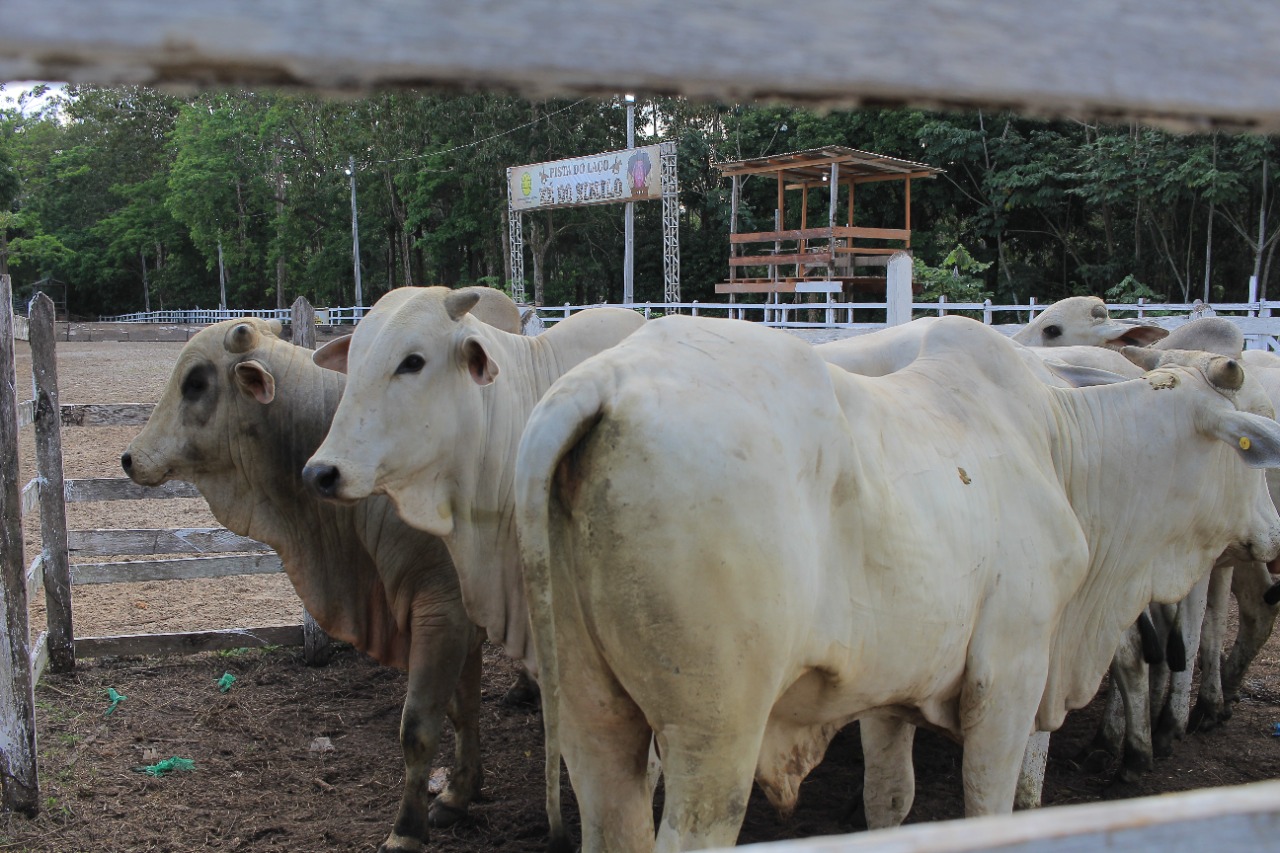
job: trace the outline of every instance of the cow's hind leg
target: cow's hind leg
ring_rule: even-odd
[[[1222,690],[1222,650],[1225,644],[1230,591],[1233,583],[1234,570],[1230,565],[1218,568],[1211,572],[1199,652],[1200,672],[1200,685],[1196,703],[1191,712],[1188,728],[1193,731],[1207,731],[1226,721],[1231,716]]]
[[[1236,598],[1239,615],[1239,625],[1235,643],[1222,665],[1222,688],[1225,701],[1236,701],[1246,670],[1270,637],[1280,605],[1268,605],[1263,598],[1273,581],[1265,563],[1250,563],[1237,567],[1232,582],[1232,590]]]
[[[570,664],[563,666],[560,688],[560,743],[581,814],[583,853],[651,853],[654,842],[652,791],[648,780],[652,734],[644,715],[603,668],[595,670],[597,676],[581,677],[581,669]]]
[[[482,773],[479,740],[479,707],[481,691],[482,643],[477,642],[468,656],[447,711],[455,733],[455,750],[453,770],[446,786],[432,802],[429,812],[429,822],[432,827],[450,827],[464,817],[471,802],[479,795],[482,782]]]

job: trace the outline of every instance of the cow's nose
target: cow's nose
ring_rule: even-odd
[[[335,466],[327,464],[306,465],[303,471],[303,481],[319,495],[324,498],[332,498],[336,497],[340,474],[339,469]]]
[[[126,452],[121,455],[121,464],[123,469],[128,476],[132,474],[133,461],[131,453]]]

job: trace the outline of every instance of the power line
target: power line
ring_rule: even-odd
[[[532,126],[542,121],[567,111],[587,101],[589,98],[582,98],[574,103],[552,113],[542,116],[527,123],[470,143],[456,146],[450,149],[426,152],[422,154],[384,160],[371,161],[368,165],[384,164],[400,162],[447,154],[480,145]]]

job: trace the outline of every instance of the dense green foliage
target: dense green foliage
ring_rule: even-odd
[[[507,279],[505,167],[625,147],[625,106],[619,100],[531,101],[489,94],[431,95],[399,93],[346,101],[266,93],[220,92],[178,97],[140,88],[69,87],[53,107],[34,112],[0,108],[0,272],[11,271],[18,287],[47,275],[69,283],[69,309],[78,315],[218,305],[219,250],[226,268],[228,305],[237,308],[283,306],[302,294],[320,306],[354,303],[348,160],[356,158],[362,277],[366,302],[402,284],[496,284]],[[1209,294],[1211,301],[1244,300],[1251,274],[1268,287],[1280,219],[1273,217],[1275,140],[1258,136],[1179,136],[1144,127],[1102,126],[1001,115],[873,109],[822,114],[776,106],[700,104],[670,99],[642,99],[637,105],[637,145],[674,138],[680,153],[682,291],[685,299],[714,300],[713,285],[727,276],[730,191],[712,163],[838,143],[944,167],[946,176],[912,185],[917,278],[930,296],[1004,301],[1050,300],[1078,293],[1185,301]],[[525,216],[527,290],[549,304],[617,301],[622,296],[623,216],[619,205],[543,211]],[[662,299],[661,204],[636,205],[636,296],[643,301]],[[899,228],[903,220],[901,183],[860,187],[857,224]],[[745,181],[740,229],[767,230],[773,223],[776,187],[768,178]],[[811,192],[808,222],[825,223],[827,198]],[[787,227],[798,227],[799,211],[788,209]]]

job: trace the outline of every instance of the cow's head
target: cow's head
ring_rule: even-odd
[[[348,384],[326,439],[304,468],[304,480],[324,498],[340,501],[358,500],[375,493],[388,493],[408,523],[437,535],[448,535],[453,528],[454,494],[478,466],[461,460],[486,452],[485,397],[501,370],[494,350],[498,334],[471,314],[482,296],[473,289],[456,290],[436,287],[395,289],[378,302],[349,338],[316,351],[315,361],[323,366],[346,369]]]
[[[122,468],[138,484],[153,486],[174,478],[198,483],[202,475],[222,472],[236,465],[236,457],[247,455],[236,439],[258,418],[253,411],[273,402],[276,390],[271,353],[275,347],[292,348],[279,339],[280,323],[251,318],[216,323],[195,335],[182,350],[164,391],[144,429],[121,457]]]
[[[1269,562],[1280,556],[1280,521],[1261,472],[1246,469],[1280,469],[1280,425],[1276,424],[1274,406],[1261,384],[1234,358],[1210,352],[1126,347],[1122,354],[1146,371],[1144,379],[1154,391],[1184,395],[1187,399],[1179,410],[1192,419],[1193,428],[1201,437],[1229,449],[1245,467],[1233,465],[1222,450],[1207,456],[1204,475],[1184,484],[1186,495],[1164,494],[1161,500],[1187,500],[1204,508],[1202,522],[1206,525],[1227,527],[1230,537],[1225,544],[1243,558]],[[1157,428],[1176,428],[1172,422]]]
[[[1134,321],[1111,320],[1106,304],[1100,298],[1091,296],[1067,297],[1051,305],[1024,328],[1013,335],[1013,340],[1028,346],[1104,346],[1117,349],[1125,345],[1146,346],[1163,339],[1168,333],[1163,328]]]

